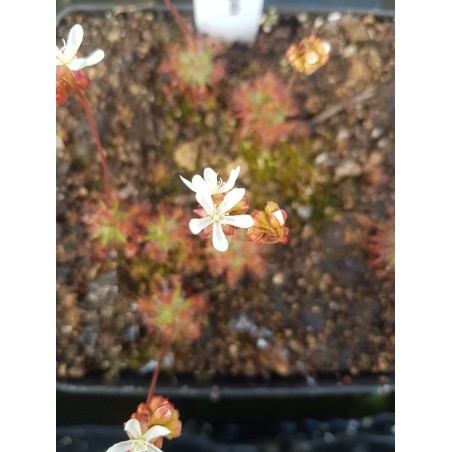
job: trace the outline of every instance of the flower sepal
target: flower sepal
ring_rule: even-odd
[[[89,78],[83,70],[74,71],[70,71],[66,66],[56,66],[56,102],[58,105],[62,105],[66,102],[69,95],[77,87],[82,90],[85,90],[89,86],[91,82]]]
[[[179,411],[175,409],[174,405],[165,398],[161,396],[153,396],[148,404],[142,403],[139,404],[136,412],[132,414],[131,418],[136,420],[147,428],[154,426],[164,426],[169,432],[164,436],[170,440],[181,435],[182,423],[179,419]],[[161,447],[163,442],[163,438],[158,438],[155,442],[156,446]]]

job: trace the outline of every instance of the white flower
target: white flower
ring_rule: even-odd
[[[56,46],[56,65],[59,66],[66,65],[70,70],[74,71],[82,69],[88,66],[94,65],[101,61],[104,57],[104,52],[100,49],[95,50],[93,53],[86,58],[77,58],[76,55],[83,39],[83,29],[80,24],[76,24],[71,29],[69,33],[67,43],[63,40],[64,46],[60,49]]]
[[[158,438],[169,434],[170,430],[163,426],[158,425],[154,426],[142,434],[139,421],[136,419],[130,419],[126,424],[124,430],[128,432],[131,439],[117,443],[108,449],[107,452],[163,452],[151,443]]]
[[[273,212],[272,212],[275,217],[281,226],[284,226],[285,222],[285,220],[282,212],[281,209]]]
[[[240,170],[240,165],[234,169],[231,170],[229,178],[226,183],[220,178],[219,180],[217,173],[213,169],[209,168],[205,168],[203,174],[204,174],[204,178],[198,175],[196,175],[192,178],[192,182],[189,181],[181,176],[180,176],[182,180],[192,191],[197,192],[204,187],[204,183],[207,184],[211,194],[212,195],[229,192],[233,187],[238,177]]]
[[[189,228],[193,234],[197,234],[213,223],[212,240],[214,248],[222,252],[226,251],[228,247],[228,242],[221,225],[231,225],[235,227],[246,228],[253,226],[254,222],[253,218],[249,215],[229,215],[229,211],[241,201],[245,193],[245,189],[241,188],[235,188],[228,192],[221,203],[217,207],[213,202],[212,197],[207,184],[199,185],[200,190],[196,194],[196,199],[206,212],[207,216],[197,219],[191,219],[189,223]]]

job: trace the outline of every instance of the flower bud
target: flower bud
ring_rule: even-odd
[[[73,91],[78,88],[82,90],[86,89],[90,84],[90,80],[84,71],[80,70],[76,71],[71,71],[65,66],[56,66],[56,103],[59,105],[63,105],[66,101],[69,95]]]
[[[172,432],[165,436],[170,439],[180,436],[182,427],[182,423],[179,419],[179,411],[165,398],[161,396],[153,396],[148,404],[142,403],[138,405],[136,412],[132,414],[131,419],[137,419],[142,427],[142,431],[146,431],[156,425],[162,425]],[[162,448],[163,438],[159,438],[153,443],[157,448]]]
[[[305,73],[307,76],[313,74],[316,70],[325,65],[329,58],[330,52],[330,44],[326,41],[316,37],[315,35],[312,35],[304,39],[297,45],[291,45],[286,52],[286,57],[294,69],[301,73]]]
[[[287,214],[284,210],[279,208],[278,204],[272,201],[268,201],[264,211],[254,210],[251,215],[254,221],[254,226],[249,228],[247,234],[250,241],[257,243],[277,243],[279,242],[284,244],[288,242],[289,228],[285,227],[285,223],[287,218]]]

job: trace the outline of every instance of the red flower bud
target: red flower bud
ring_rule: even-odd
[[[171,433],[165,436],[170,439],[180,436],[182,428],[182,424],[179,418],[179,411],[175,409],[173,404],[169,402],[166,398],[159,396],[153,396],[151,400],[148,404],[142,403],[137,407],[137,411],[131,415],[131,419],[137,419],[142,426],[142,431],[146,431],[156,425],[161,425],[169,429]],[[157,448],[162,448],[163,438],[159,438],[153,443]]]
[[[279,242],[284,244],[288,242],[289,228],[285,227],[285,223],[287,218],[287,214],[284,210],[279,208],[278,204],[272,201],[268,201],[264,211],[254,210],[251,215],[254,221],[254,226],[249,228],[247,234],[250,241],[257,243],[277,243]]]
[[[59,105],[63,105],[66,101],[69,95],[73,91],[78,87],[82,90],[86,89],[90,85],[90,80],[83,70],[76,71],[72,71],[66,66],[62,65],[56,67],[56,103]]]

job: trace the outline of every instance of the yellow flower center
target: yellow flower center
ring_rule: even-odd
[[[134,452],[146,452],[148,443],[142,436],[141,438],[133,440],[132,445],[132,449],[130,449]]]

